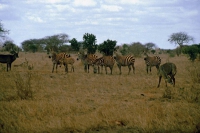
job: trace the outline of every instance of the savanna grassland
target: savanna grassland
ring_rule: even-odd
[[[4,133],[25,132],[34,132],[57,133],[62,132],[69,133],[83,132],[90,133],[95,132],[102,133],[106,132],[111,133],[119,132],[120,133],[141,133],[146,132],[153,133],[166,132],[175,133],[181,132],[190,133],[195,132],[196,124],[200,122],[200,61],[191,62],[184,55],[177,57],[168,57],[168,55],[159,55],[162,60],[162,64],[168,61],[175,63],[178,70],[176,77],[176,86],[172,87],[169,83],[167,88],[163,79],[159,88],[157,88],[158,81],[157,70],[153,66],[151,74],[147,74],[143,58],[136,58],[135,65],[135,74],[131,73],[127,76],[128,70],[127,66],[122,68],[122,75],[120,75],[116,63],[114,67],[113,75],[106,75],[104,70],[102,74],[94,74],[91,66],[90,73],[85,73],[81,61],[76,61],[74,65],[75,72],[64,73],[64,66],[58,68],[58,73],[52,73],[52,62],[46,53],[26,53],[20,52],[18,58],[13,62],[11,71],[6,72],[6,64],[0,64],[0,132]],[[75,54],[71,54],[76,59],[77,57]],[[27,59],[27,63],[22,63],[26,61]]]

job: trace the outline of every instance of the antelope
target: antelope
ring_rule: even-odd
[[[18,54],[19,52],[20,51],[17,52],[13,51],[13,54],[0,54],[0,63],[6,63],[7,65],[7,73],[9,68],[10,72],[11,70],[11,66],[12,62],[13,62],[17,59],[15,58],[19,58]]]
[[[152,57],[148,56],[148,55],[145,51],[144,55],[147,56],[143,59],[145,60],[147,75],[148,74],[148,70],[149,68],[151,73],[151,68],[152,66],[156,66],[157,70],[158,70],[161,63],[161,58],[158,56],[154,56]]]
[[[116,52],[115,53],[116,56],[114,57],[117,63],[118,69],[119,67],[120,75],[121,73],[121,66],[128,66],[129,70],[128,74],[129,76],[131,69],[131,65],[133,69],[133,73],[135,73],[135,69],[134,64],[135,60],[133,56],[131,55],[124,56],[120,55]]]
[[[71,57],[67,57],[69,58],[64,58],[61,60],[60,61],[62,66],[62,63],[65,67],[65,72],[69,73],[68,72],[68,64],[72,65],[71,66],[71,73],[73,71],[74,73],[74,66],[73,65],[75,61],[75,59]]]
[[[162,77],[165,79],[166,86],[167,88],[167,82],[173,84],[173,87],[175,87],[175,80],[174,76],[175,76],[177,72],[177,68],[175,64],[173,63],[166,63],[162,65],[159,67],[158,73],[159,79],[159,80],[157,88],[161,87],[160,86],[160,84]]]
[[[67,58],[70,57],[70,54],[62,53],[58,53],[58,54],[51,50],[50,51],[51,56],[50,54],[49,57],[49,58],[53,58],[52,59],[53,64],[52,73],[54,72],[54,68],[56,64],[56,74],[57,72],[57,66],[62,63],[60,62],[63,58]]]
[[[84,64],[84,68],[85,72],[88,72],[89,74],[89,66],[94,64],[94,63],[97,58],[98,57],[94,54],[84,54],[84,51],[82,51],[78,53],[78,57],[77,60],[81,59],[82,63]]]

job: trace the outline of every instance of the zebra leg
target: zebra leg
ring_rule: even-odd
[[[131,66],[129,64],[128,66],[129,70],[128,75],[129,75],[131,70]]]
[[[150,74],[151,72],[151,66],[149,66],[150,68]]]
[[[157,72],[159,70],[159,66],[157,65],[156,64]]]
[[[84,65],[84,71],[87,72],[87,65]]]
[[[111,73],[110,73],[112,76],[112,71],[113,67],[110,66],[110,69]]]
[[[89,65],[88,63],[87,68],[88,74],[89,72]]]
[[[148,75],[148,65],[146,65],[146,70]]]
[[[105,69],[107,75],[107,66],[105,66]]]
[[[58,64],[56,62],[56,74],[57,72],[57,68]]]
[[[160,81],[161,83],[162,76],[159,76],[159,82],[157,88],[161,87],[160,86]]]
[[[120,72],[119,74],[121,74],[121,65],[117,64],[118,67]]]
[[[132,66],[134,75],[135,73],[135,68],[133,63]]]
[[[53,63],[52,74],[54,71],[55,63]]]
[[[74,73],[74,66],[72,64],[72,70]]]
[[[65,67],[65,72],[68,73],[68,64],[66,64]]]

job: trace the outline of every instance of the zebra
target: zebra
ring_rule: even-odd
[[[65,72],[68,73],[68,64],[72,65],[71,66],[71,71],[75,72],[74,71],[74,66],[73,65],[75,61],[75,59],[71,57],[67,57],[69,58],[64,58],[60,60],[62,66],[62,63],[65,67]]]
[[[89,66],[94,64],[95,60],[99,57],[97,55],[93,54],[84,54],[84,52],[82,51],[78,53],[78,57],[77,60],[81,59],[82,63],[83,61],[85,73],[86,72],[90,73],[89,72]]]
[[[50,53],[49,58],[53,58],[52,59],[53,64],[52,73],[54,72],[54,68],[56,64],[56,74],[57,72],[57,67],[60,63],[60,68],[61,66],[61,61],[64,57],[65,58],[71,57],[71,55],[66,53],[58,53],[58,54],[53,51],[50,50]]]
[[[135,69],[134,65],[135,61],[134,57],[132,55],[128,55],[124,56],[120,55],[116,52],[115,53],[115,58],[114,56],[115,59],[121,75],[121,66],[128,66],[129,70],[128,74],[129,76],[131,69],[131,65],[133,69],[133,73],[135,73]]]
[[[148,73],[148,69],[149,69],[151,73],[151,68],[152,66],[156,66],[157,70],[158,70],[161,63],[161,58],[158,56],[154,56],[152,57],[148,56],[148,55],[145,51],[144,55],[147,56],[143,59],[145,60],[147,75]]]
[[[101,58],[97,58],[93,63],[93,70],[94,68],[93,72],[96,73],[97,73],[97,66],[98,68],[98,75],[100,73],[100,69],[99,66],[101,66],[101,72],[102,74],[104,64],[104,60],[103,57],[99,57]]]
[[[115,60],[113,56],[103,56],[105,69],[107,75],[107,67],[109,67],[111,72],[109,73],[112,74],[113,67],[115,63]]]
[[[157,88],[159,88],[162,77],[165,79],[166,86],[167,88],[167,82],[173,84],[173,87],[175,87],[175,80],[174,76],[175,76],[177,72],[177,68],[175,64],[173,63],[168,63],[170,62],[166,63],[160,66],[158,72],[159,80]]]
[[[7,73],[10,68],[10,72],[11,70],[11,66],[12,62],[13,62],[17,59],[15,58],[19,58],[18,54],[19,52],[20,51],[17,52],[13,51],[13,54],[0,54],[0,63],[6,63],[7,65]]]

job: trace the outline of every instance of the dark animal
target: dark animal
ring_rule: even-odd
[[[16,59],[16,58],[20,57],[18,55],[18,51],[17,53],[14,51],[13,50],[13,54],[0,54],[0,63],[6,63],[7,65],[7,72],[9,68],[11,71],[11,67],[12,61],[13,63]]]
[[[175,76],[177,72],[177,68],[175,64],[173,63],[166,63],[160,66],[158,71],[159,81],[157,88],[161,85],[160,84],[162,77],[165,79],[166,86],[167,88],[167,82],[173,84],[173,88],[175,85],[175,80],[174,76]]]

